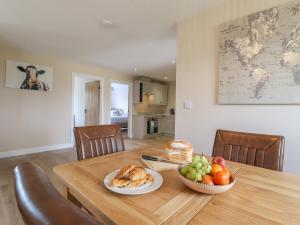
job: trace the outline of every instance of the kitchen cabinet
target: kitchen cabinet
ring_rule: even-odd
[[[158,118],[158,122],[159,126],[158,125],[159,131],[159,133],[163,133],[165,135],[174,135],[175,131],[175,117],[172,115],[163,115]]]
[[[168,103],[168,86],[160,84],[143,81],[134,81],[133,88],[133,103],[136,104],[143,103],[144,99],[144,95],[149,95],[149,99],[148,104],[153,105],[167,105]]]
[[[174,115],[164,114],[151,114],[149,115],[133,115],[132,130],[133,138],[141,139],[150,138],[166,135],[167,136],[174,137],[175,129],[175,117]],[[149,134],[147,131],[147,123],[149,119],[153,118],[157,119],[158,123],[158,132]]]
[[[144,95],[143,88],[144,90],[143,83],[144,82],[139,81],[134,81],[133,86],[133,104],[136,104],[143,103],[144,98],[143,93]]]
[[[168,103],[168,88],[167,86],[159,85],[152,85],[152,89],[151,94],[152,95],[150,99],[149,104],[154,105],[167,105]]]
[[[162,94],[161,105],[168,105],[168,86],[162,86],[162,93],[161,91]]]

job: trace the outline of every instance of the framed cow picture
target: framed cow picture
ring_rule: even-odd
[[[49,67],[28,63],[6,60],[6,87],[13,88],[28,90],[43,91],[51,91],[53,82],[53,69]]]

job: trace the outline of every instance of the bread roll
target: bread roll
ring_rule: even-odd
[[[165,148],[165,150],[167,154],[168,159],[172,160],[173,161],[190,162],[192,160],[193,150],[192,144],[186,141],[182,140],[175,140],[168,142]]]

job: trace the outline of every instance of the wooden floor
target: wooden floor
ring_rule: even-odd
[[[60,190],[60,184],[55,176],[52,171],[53,167],[59,164],[65,163],[77,160],[76,155],[73,149],[66,149],[64,150],[52,151],[27,155],[8,158],[0,159],[0,225],[23,225],[22,219],[17,208],[14,195],[13,184],[13,179],[12,175],[14,167],[20,163],[26,161],[33,161],[45,170],[48,174],[52,182],[57,189]],[[131,150],[136,148],[145,147],[150,145],[155,147],[162,148],[165,146],[166,142],[171,139],[167,137],[158,137],[153,139],[143,140],[129,139],[125,139],[125,146],[126,150]]]

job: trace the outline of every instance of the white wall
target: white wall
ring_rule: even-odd
[[[72,72],[87,74],[103,77],[104,81],[104,111],[104,120],[108,125],[110,116],[110,80],[118,80],[128,82],[132,82],[132,77],[98,67],[89,65],[81,64],[75,61],[57,56],[37,54],[22,51],[10,48],[0,47],[0,152],[4,152],[27,148],[42,147],[67,144],[71,142],[72,109]],[[48,92],[31,91],[9,88],[5,88],[5,59],[13,60],[51,67],[53,68],[53,90]]]
[[[128,102],[129,92],[129,88],[128,84],[116,83],[112,83],[111,86],[112,86],[111,97],[111,108],[118,109],[123,109],[126,114],[128,113]]]
[[[74,112],[75,122],[75,126],[84,126],[85,124],[85,85],[87,82],[94,81],[94,79],[83,77],[75,76],[74,79]]]
[[[293,173],[300,174],[299,158],[300,158],[300,105],[220,105],[216,104],[217,96],[218,56],[218,28],[221,23],[247,15],[286,2],[290,0],[226,0],[220,6],[201,13],[178,24],[177,37],[177,47],[176,106],[176,137],[186,139],[191,141],[198,152],[203,152],[207,154],[211,154],[216,129],[220,128],[232,130],[238,130],[242,131],[284,135],[286,139],[284,170]],[[189,111],[183,110],[183,104],[184,100],[191,100],[193,103],[193,109]]]

